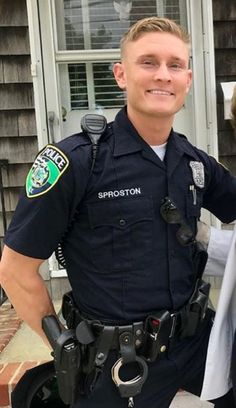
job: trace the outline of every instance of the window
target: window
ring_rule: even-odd
[[[77,64],[69,64],[68,66],[71,102],[71,110],[82,110],[86,109],[93,110],[118,108],[124,106],[124,94],[118,87],[113,76],[112,67],[112,63],[105,62],[103,63],[92,63]]]
[[[97,109],[107,109],[118,108],[124,105],[125,95],[118,87],[113,77],[112,68],[113,62],[86,62],[86,51],[101,50],[118,50],[121,37],[133,23],[142,18],[155,15],[166,17],[173,19],[177,22],[186,25],[186,21],[183,22],[183,17],[186,16],[185,3],[183,0],[116,0],[112,1],[96,0],[57,0],[55,3],[57,19],[57,48],[61,51],[77,51],[84,54],[85,63],[78,63],[68,64],[67,69],[70,97],[70,110]]]
[[[58,35],[60,31],[58,49],[63,50],[110,49],[119,48],[119,42],[122,35],[133,23],[142,18],[155,15],[171,18],[180,24],[180,12],[183,1],[177,0],[148,0],[144,1],[138,0],[116,0],[112,1],[96,0],[64,0],[62,13],[63,15],[64,33],[64,37],[61,36],[61,25],[58,25]],[[57,11],[59,6],[59,2],[56,2]],[[181,25],[186,22],[181,21]]]

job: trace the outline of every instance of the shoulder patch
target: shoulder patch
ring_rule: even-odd
[[[26,193],[28,198],[36,197],[44,194],[48,192],[57,182],[68,166],[69,165],[69,161],[65,154],[56,147],[52,145],[47,145],[37,156],[28,174],[26,181]]]

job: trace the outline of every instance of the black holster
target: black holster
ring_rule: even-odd
[[[184,324],[180,334],[180,338],[192,336],[195,334],[202,320],[204,319],[208,304],[209,300],[210,287],[210,283],[206,283],[202,278],[207,261],[208,257],[207,251],[205,250],[203,246],[200,242],[196,241],[193,246],[193,263],[195,271],[197,278],[194,290],[192,295],[186,307],[186,314],[187,318]]]
[[[53,349],[54,363],[58,386],[59,395],[64,403],[69,404],[73,403],[75,401],[79,383],[80,365],[81,356],[80,349],[77,339],[76,339],[74,330],[66,330],[62,331],[57,319],[54,315],[43,317],[42,326],[44,331]]]
[[[183,328],[180,334],[180,338],[192,336],[195,334],[200,324],[203,320],[205,316],[209,300],[210,284],[205,282],[200,278],[196,283],[194,291],[186,307],[186,314],[187,318]]]

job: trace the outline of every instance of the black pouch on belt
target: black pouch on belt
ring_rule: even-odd
[[[187,319],[185,327],[182,329],[180,337],[183,338],[195,335],[198,328],[205,316],[208,304],[210,288],[210,284],[203,281],[203,280],[199,279],[196,284],[195,289],[191,298],[187,306]]]
[[[172,323],[171,314],[167,311],[162,311],[150,315],[146,318],[145,325],[145,343],[143,348],[140,353],[149,361],[151,362],[155,361],[159,354],[165,351],[168,345],[169,339],[171,333]]]
[[[76,304],[74,299],[72,291],[71,291],[64,294],[62,300],[62,315],[66,322],[68,329],[75,329],[78,323],[81,319],[79,317],[79,312]]]

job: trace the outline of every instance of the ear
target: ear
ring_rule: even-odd
[[[123,90],[127,89],[126,88],[126,79],[124,66],[122,62],[118,63],[115,63],[113,66],[113,73],[116,81],[119,87]]]
[[[192,70],[188,69],[187,74],[187,82],[186,89],[186,93],[188,93],[192,83]]]

